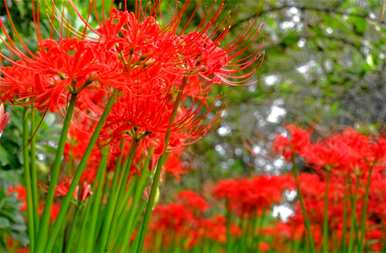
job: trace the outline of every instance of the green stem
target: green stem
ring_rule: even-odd
[[[165,162],[167,158],[167,153],[163,153],[159,159],[156,166],[152,185],[151,186],[150,195],[148,200],[146,204],[145,213],[143,221],[142,221],[136,242],[135,251],[136,252],[138,253],[142,251],[144,237],[146,232],[147,227],[149,223],[152,210],[154,205],[158,187],[159,187],[159,183],[161,174],[161,169]]]
[[[35,110],[31,105],[31,149],[30,153],[31,175],[32,198],[33,206],[34,218],[35,232],[36,234],[39,230],[39,217],[38,213],[39,203],[38,189],[37,182],[36,158],[36,133],[34,133],[34,130],[36,126],[35,111]]]
[[[298,170],[294,167],[292,171],[294,176],[296,188],[302,213],[304,217],[304,221],[308,237],[308,241],[311,249],[311,253],[314,253],[315,251],[315,247],[314,240],[312,234],[311,227],[311,223],[305,207],[304,199],[301,190],[299,178],[299,174]]]
[[[100,240],[99,251],[101,252],[105,252],[105,251],[112,226],[112,223],[114,216],[113,216],[117,205],[120,187],[124,187],[127,182],[127,178],[123,178],[123,174],[122,176],[118,181],[116,189],[112,189],[106,216],[104,219],[103,224]],[[130,149],[129,154],[123,166],[123,170],[127,169],[126,168],[130,169],[133,160],[139,144],[138,140],[134,140]],[[117,180],[120,177],[116,177]],[[119,173],[118,171],[114,173]],[[119,186],[123,184],[124,186]],[[114,184],[113,187],[115,186]]]
[[[347,208],[348,202],[348,197],[350,193],[350,192],[347,188],[348,184],[349,184],[347,179],[345,179],[345,184],[343,200],[343,220],[342,231],[341,246],[341,250],[342,252],[346,252],[346,242],[347,224],[347,212],[348,206]]]
[[[36,252],[41,253],[39,252],[45,253],[44,248],[46,241],[47,243],[48,235],[49,221],[54,200],[55,194],[55,190],[58,183],[59,175],[65,143],[66,141],[69,128],[74,110],[77,97],[77,94],[72,94],[70,100],[64,120],[62,129],[52,168],[51,179],[48,190],[47,198],[45,202],[45,206],[41,220],[38,239]]]
[[[329,215],[328,211],[329,205],[328,200],[329,202],[329,191],[330,185],[331,173],[332,172],[328,171],[326,173],[326,179],[324,197],[324,212],[323,231],[323,252],[325,253],[329,253],[328,249],[329,239],[329,219],[328,215]]]
[[[32,252],[34,252],[35,242],[34,210],[33,205],[33,196],[31,178],[30,168],[29,163],[28,140],[28,124],[27,109],[25,109],[23,115],[23,132],[22,136],[23,142],[23,161],[24,177],[27,196],[27,219],[28,231],[30,243],[30,248]]]
[[[82,213],[82,207],[81,205],[77,205],[73,207],[75,208],[70,209],[69,212],[70,213],[72,218],[71,222],[72,223],[67,225],[69,236],[65,238],[66,247],[65,248],[65,253],[70,253],[75,251],[76,247],[80,245],[82,241],[80,240],[81,236],[80,234],[79,236],[79,226],[83,221],[79,222],[82,218],[81,211]]]
[[[150,172],[149,166],[153,152],[151,149],[145,161],[140,178],[136,187],[132,203],[133,204],[129,206],[130,210],[127,216],[124,220],[123,224],[120,225],[126,230],[120,230],[123,232],[123,236],[119,237],[117,240],[118,246],[123,245],[120,252],[123,253],[128,252],[130,238],[134,230],[134,227],[141,213],[144,208],[143,200],[141,199],[143,195],[149,178]]]
[[[71,183],[68,191],[66,195],[61,204],[61,207],[58,216],[51,232],[45,252],[52,252],[52,248],[57,236],[65,222],[66,215],[70,204],[73,197],[73,192],[74,192],[87,165],[88,160],[96,143],[103,126],[113,105],[115,102],[116,93],[114,92],[107,103],[103,112],[100,118],[90,139],[84,154],[78,166],[77,165],[76,171]]]
[[[135,252],[138,253],[142,251],[144,238],[150,218],[155,201],[156,196],[160,181],[160,177],[163,165],[167,159],[168,155],[167,148],[171,134],[171,127],[177,115],[178,108],[182,99],[183,91],[187,81],[185,78],[182,85],[179,90],[173,109],[172,113],[169,119],[169,126],[166,132],[164,140],[164,150],[159,159],[156,165],[155,170],[154,178],[151,187],[149,198],[147,202],[143,221],[141,224],[136,242],[135,248]]]
[[[370,170],[369,170],[366,184],[365,189],[364,204],[362,212],[361,221],[361,234],[359,242],[359,252],[363,252],[365,245],[366,224],[367,212],[368,207],[369,193],[371,181],[373,166],[371,166]]]
[[[94,191],[96,191],[95,197],[92,202],[91,221],[88,232],[89,236],[86,243],[86,252],[94,252],[93,245],[94,247],[93,242],[95,242],[96,230],[97,225],[98,215],[100,212],[100,205],[102,200],[104,184],[106,172],[108,156],[109,152],[108,147],[106,147],[102,149],[102,159],[99,166],[95,181],[94,188],[93,186]]]
[[[89,226],[90,222],[90,214],[92,206],[93,196],[90,196],[86,198],[88,199],[82,200],[77,200],[77,205],[82,206],[84,210],[81,212],[80,219],[81,220],[77,226],[77,229],[75,230],[76,238],[76,243],[75,252],[87,252],[85,248],[89,239],[91,239],[90,236]],[[68,225],[66,224],[65,223],[64,227]],[[61,239],[60,237],[59,240]]]
[[[351,217],[351,221],[349,235],[349,244],[348,253],[352,253],[354,249],[355,236],[356,224],[356,217],[357,199],[357,195],[359,187],[359,178],[358,176],[354,179],[356,179],[355,188],[355,193],[351,192],[352,196]]]
[[[111,217],[115,204],[116,200],[116,190],[118,186],[119,178],[120,171],[122,167],[123,153],[122,151],[119,157],[116,162],[115,166],[112,180],[110,184],[108,182],[106,185],[105,192],[108,197],[107,198],[107,204],[105,208],[103,209],[101,222],[100,227],[102,235],[98,236],[101,238],[101,237],[105,237],[104,233],[107,233],[106,229],[109,229],[110,223],[107,221],[112,218]],[[120,150],[123,150],[123,141],[121,141]],[[98,243],[98,248],[101,248],[101,243]],[[133,151],[131,150],[128,152],[130,153]],[[96,251],[99,252],[100,250]],[[111,185],[111,187],[108,186]],[[131,148],[133,147],[132,145]]]
[[[121,216],[122,212],[128,205],[131,194],[134,188],[136,182],[132,182],[136,177],[129,181],[131,168],[132,163],[134,158],[135,152],[140,142],[144,135],[138,137],[134,137],[133,145],[135,145],[135,150],[130,154],[129,158],[124,166],[123,172],[123,176],[120,177],[120,182],[118,183],[117,194],[116,200],[119,200],[114,207],[112,220],[110,224],[110,232],[108,233],[107,242],[115,242],[113,239],[119,229],[119,223]],[[108,243],[107,248],[111,250],[110,244]],[[137,181],[139,180],[134,180]]]
[[[257,225],[254,229],[257,233],[257,237],[253,239],[256,240],[256,244],[259,245],[261,240],[263,239],[263,234],[261,230],[262,230],[264,223],[264,222],[266,215],[265,216],[266,212],[263,208],[261,215],[261,217],[256,217],[257,221],[258,219]],[[258,248],[257,252],[260,252],[260,249]]]
[[[249,237],[248,229],[248,225],[249,223],[247,215],[241,215],[240,220],[241,218],[241,228],[243,235],[241,238],[241,239],[237,248],[238,250],[238,252],[246,252],[247,250],[246,246],[247,242],[247,237]]]
[[[226,200],[225,207],[226,226],[226,252],[229,253],[231,252],[232,243],[231,230],[232,218],[232,214],[230,208],[229,202],[230,201]]]

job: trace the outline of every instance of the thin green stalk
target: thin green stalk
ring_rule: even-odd
[[[248,235],[246,239],[246,246],[247,250],[251,249],[253,246],[253,249],[255,245],[251,245],[254,244],[255,234],[256,231],[257,217],[251,217],[253,216],[249,217],[248,216],[249,220],[247,224],[247,229]]]
[[[144,207],[143,201],[141,199],[144,193],[145,188],[148,182],[149,177],[150,173],[149,167],[150,161],[153,153],[154,152],[150,151],[146,160],[143,167],[142,173],[139,180],[137,188],[135,188],[135,193],[129,213],[124,221],[121,225],[124,226],[125,232],[124,230],[123,236],[119,237],[117,240],[118,245],[123,245],[121,249],[121,253],[128,252],[129,242],[131,236],[134,230],[135,225]]]
[[[64,241],[68,238],[65,238],[65,228],[62,228],[60,231],[59,236],[59,240],[56,241],[54,245],[53,250],[50,252],[55,252],[59,253],[64,252],[64,244],[68,242]]]
[[[179,91],[175,102],[171,116],[169,119],[169,126],[166,132],[164,140],[164,150],[159,159],[156,165],[155,170],[154,178],[151,187],[149,198],[147,202],[143,221],[141,224],[136,242],[135,248],[135,252],[138,253],[142,251],[144,238],[150,218],[159,186],[160,180],[161,171],[163,166],[166,161],[168,156],[167,147],[168,146],[171,133],[171,126],[175,119],[177,114],[178,108],[182,99],[183,91],[187,81],[185,78],[181,87]]]
[[[31,106],[31,134],[30,161],[31,180],[32,196],[33,207],[34,219],[34,223],[36,236],[37,238],[37,233],[39,230],[39,217],[38,213],[39,203],[38,189],[37,182],[36,158],[36,133],[34,133],[34,130],[36,126],[35,111],[34,107]]]
[[[310,246],[311,252],[312,253],[316,252],[315,251],[315,245],[314,240],[312,234],[311,228],[311,224],[305,205],[303,197],[301,190],[299,178],[299,174],[298,170],[294,167],[292,171],[294,176],[296,188],[302,213],[304,217],[304,221],[308,237],[308,241]]]
[[[65,252],[68,253],[74,252],[76,248],[80,241],[79,236],[79,224],[82,216],[81,214],[83,207],[79,205],[77,205],[73,207],[75,208],[71,208],[70,211],[72,218],[71,222],[72,222],[70,226],[67,226],[69,237],[66,237],[66,243]]]
[[[246,252],[247,250],[246,246],[247,242],[247,238],[249,237],[248,229],[248,225],[249,223],[246,215],[243,215],[239,218],[241,218],[241,229],[243,234],[237,248],[238,250],[238,252]]]
[[[331,172],[328,170],[326,173],[326,180],[324,196],[324,212],[323,231],[323,252],[325,253],[329,253],[329,228],[329,219],[328,215],[329,215],[328,211],[329,205],[329,190],[330,186]]]
[[[118,194],[118,199],[120,200],[117,204],[114,214],[112,225],[113,228],[117,228],[118,224],[121,220],[122,216],[124,216],[125,209],[129,206],[129,202],[130,198],[133,194],[138,188],[140,186],[138,186],[141,176],[134,175],[133,174],[128,183],[128,189],[121,194],[122,195]],[[112,232],[109,237],[114,236]]]
[[[119,219],[124,208],[128,205],[128,201],[132,191],[134,190],[134,185],[132,181],[129,181],[130,176],[131,167],[135,154],[136,153],[132,152],[127,160],[123,170],[123,174],[120,178],[120,181],[118,185],[116,198],[117,200],[116,204],[113,209],[113,213],[111,222],[109,222],[110,229],[107,235],[107,249],[111,251],[111,244],[116,241],[112,239],[116,234],[119,227]],[[135,151],[137,148],[143,136],[138,137],[134,137],[133,145],[135,145]]]
[[[382,236],[383,234],[381,242],[382,244],[383,249],[382,252],[385,253],[386,253],[386,222],[382,222]]]
[[[255,241],[256,239],[256,244],[259,245],[263,234],[261,232],[262,228],[264,224],[265,214],[266,214],[266,210],[263,209],[262,212],[261,217],[256,217],[257,223],[255,226],[254,231],[257,231],[257,238],[254,238]],[[260,250],[258,247],[258,252],[260,252]]]
[[[231,253],[232,242],[231,231],[232,218],[232,214],[230,210],[229,202],[230,201],[226,200],[225,207],[226,226],[226,251],[227,253]]]
[[[111,192],[111,197],[110,195],[111,200],[107,208],[107,213],[105,219],[104,217],[103,225],[101,233],[99,249],[97,249],[101,252],[105,252],[106,247],[108,242],[109,234],[110,234],[113,217],[117,203],[119,194],[120,185],[122,184],[126,185],[127,179],[127,177],[125,181],[122,174],[122,177],[120,178],[116,189]],[[124,171],[127,167],[130,168],[139,144],[138,140],[134,140],[130,149],[129,154],[123,166]],[[117,173],[119,172],[114,172]]]
[[[155,241],[155,245],[154,243],[155,247],[154,248],[156,252],[162,252],[162,234],[158,232],[156,232]]]
[[[137,183],[141,185],[145,182],[143,182],[143,177],[147,175],[146,170],[144,174],[143,172],[140,177],[139,176],[141,182],[135,181],[135,185],[132,184],[132,182],[129,182],[129,191],[126,191],[126,187],[127,188],[125,184],[119,185],[118,193],[118,199],[120,200],[117,204],[117,206],[114,215],[115,219],[113,223],[113,227],[116,222],[121,215],[123,210],[127,207],[129,199],[131,195],[131,191],[135,190],[136,191],[136,195],[137,195],[141,192],[138,192]],[[128,179],[131,170],[130,166],[126,168],[125,169],[123,177],[124,178]],[[152,154],[152,151],[149,152],[149,157],[145,158],[144,168],[147,168],[149,164],[151,158],[150,154]],[[141,135],[143,136],[137,137],[140,139],[136,140],[139,142],[146,135]],[[134,177],[135,180],[139,177]]]
[[[342,252],[346,252],[346,244],[347,218],[347,205],[349,192],[345,187],[345,190],[343,200],[343,219],[342,232],[341,245],[341,250]],[[349,185],[348,184],[347,179],[345,179],[345,186]]]
[[[33,200],[33,196],[31,178],[29,159],[28,144],[28,119],[27,115],[28,113],[26,108],[23,114],[23,132],[22,136],[23,142],[23,160],[24,178],[27,196],[27,221],[30,244],[31,251],[34,252],[33,250],[35,245],[35,234],[34,215]]]
[[[367,213],[369,197],[369,193],[371,181],[373,166],[371,166],[369,171],[368,174],[365,188],[364,203],[361,219],[361,230],[360,228],[361,233],[359,241],[359,247],[358,245],[359,251],[359,252],[363,252],[365,245],[366,224]]]
[[[354,249],[355,235],[356,225],[356,217],[357,199],[357,195],[359,187],[359,178],[357,175],[356,179],[355,188],[355,193],[352,193],[351,191],[352,196],[352,200],[351,205],[352,203],[351,210],[351,219],[349,235],[349,244],[348,253],[352,253]]]
[[[292,240],[295,242],[294,249],[293,253],[299,253],[300,252],[299,248],[300,250],[301,240],[294,240],[296,239]]]
[[[77,205],[81,205],[83,207],[84,211],[82,211],[80,217],[81,221],[77,227],[76,235],[77,239],[76,248],[75,246],[76,251],[74,252],[87,252],[86,247],[87,243],[90,238],[89,223],[90,225],[90,214],[92,206],[93,196],[91,196],[84,200],[77,201]],[[64,227],[67,225],[65,223]]]
[[[51,174],[51,180],[49,185],[48,192],[43,213],[41,220],[38,239],[36,248],[36,252],[40,253],[45,253],[44,248],[46,242],[48,238],[48,233],[49,223],[53,202],[54,202],[55,190],[58,183],[59,175],[65,143],[67,138],[68,130],[70,125],[76,102],[77,98],[77,94],[72,94],[70,100],[64,120],[62,129],[59,140],[58,145],[55,156]]]
[[[103,195],[103,191],[106,174],[107,163],[109,151],[108,147],[102,148],[102,159],[100,163],[96,177],[95,182],[93,189],[96,193],[91,203],[92,207],[90,219],[90,226],[88,227],[88,231],[89,235],[86,241],[86,247],[85,252],[94,252],[93,245],[96,241],[95,239],[96,235],[96,231],[98,215],[102,207],[100,207]]]
[[[107,182],[106,186],[105,191],[108,198],[107,204],[102,213],[102,215],[103,219],[100,219],[101,224],[100,225],[100,233],[102,233],[101,238],[103,235],[103,233],[107,233],[107,228],[108,230],[110,225],[108,222],[109,219],[111,219],[112,212],[113,212],[116,200],[117,192],[116,190],[118,186],[119,178],[120,171],[122,167],[123,153],[122,151],[120,155],[116,163],[116,164],[111,183],[111,187],[109,189],[109,185]],[[121,142],[121,151],[123,146],[123,142]],[[97,248],[101,248],[100,243],[99,243]],[[130,149],[129,153],[133,151],[131,150]]]
[[[159,159],[156,167],[152,185],[151,188],[150,195],[146,205],[144,217],[143,221],[142,221],[136,242],[135,247],[135,252],[140,253],[142,250],[144,237],[150,218],[153,206],[154,206],[158,187],[159,187],[159,183],[160,179],[161,169],[167,158],[167,156],[165,152]]]
[[[83,172],[87,165],[88,160],[96,143],[103,126],[110,112],[115,101],[116,96],[115,91],[107,103],[103,112],[100,118],[90,139],[86,149],[80,162],[76,169],[76,171],[71,183],[68,191],[61,204],[61,207],[57,218],[50,233],[50,237],[46,247],[45,252],[52,252],[52,248],[57,236],[64,224],[68,209],[70,204],[73,197],[73,193],[75,190],[79,182]]]

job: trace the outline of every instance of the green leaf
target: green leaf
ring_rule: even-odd
[[[5,217],[0,217],[0,229],[4,229],[10,227],[11,224],[8,219],[4,218]]]

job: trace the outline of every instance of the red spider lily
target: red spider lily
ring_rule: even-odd
[[[20,185],[17,185],[13,186],[9,186],[8,189],[8,193],[10,194],[15,193],[16,195],[16,197],[21,203],[20,207],[20,211],[25,211],[27,208],[26,195],[26,191],[24,187],[25,186]]]
[[[182,151],[178,150],[174,151],[169,155],[167,160],[164,166],[164,171],[169,174],[170,174],[176,178],[176,180],[180,180],[181,176],[188,172],[186,171],[188,170],[181,159]]]
[[[221,243],[225,243],[227,229],[226,220],[224,216],[219,215],[209,218],[205,216],[205,212],[208,210],[209,206],[206,200],[198,194],[190,190],[186,190],[178,193],[175,199],[175,203],[167,204],[159,204],[155,209],[153,214],[154,218],[151,227],[151,231],[147,237],[148,242],[155,240],[154,235],[158,234],[162,238],[163,246],[166,248],[174,242],[181,240],[184,241],[183,246],[189,249],[206,240],[209,240]],[[230,232],[232,236],[237,237],[241,236],[241,229],[232,223],[230,227]],[[149,242],[149,249],[151,247]]]
[[[11,194],[16,193],[16,197],[21,203],[20,207],[20,211],[25,212],[27,209],[26,190],[24,186],[20,185],[16,185],[14,186],[10,186],[8,189],[8,193]],[[59,204],[55,204],[53,207],[51,214],[51,220],[55,220],[60,208],[60,206]],[[43,208],[42,205],[41,205],[39,209],[39,213],[41,213]]]
[[[195,192],[186,190],[187,191],[182,191],[178,193],[177,197],[178,201],[188,208],[189,208],[192,210],[198,210],[201,212],[205,212],[208,208],[209,207],[208,204],[205,199]]]
[[[347,175],[347,173],[351,175],[365,175],[370,169],[383,170],[386,161],[385,144],[385,139],[381,137],[377,138],[368,137],[352,129],[347,129],[342,132],[322,139],[315,142],[311,142],[310,137],[311,132],[292,125],[287,127],[290,137],[279,135],[274,142],[274,150],[283,155],[288,161],[295,155],[299,155],[308,164],[316,170],[326,169],[331,170],[333,174]]]
[[[282,154],[289,161],[296,153],[301,151],[305,148],[309,146],[310,142],[310,135],[311,135],[310,131],[305,130],[298,127],[294,125],[289,125],[285,127],[291,137],[289,137],[282,135],[278,135],[275,139],[273,144],[273,148],[275,152]]]
[[[265,242],[260,242],[262,243],[259,243],[258,247],[261,252],[268,252],[271,248],[269,244]]]
[[[295,161],[295,156],[302,158],[308,168],[313,169],[317,174],[301,173],[299,177],[299,190],[302,195],[305,212],[301,207],[298,201],[295,206],[295,214],[288,223],[294,230],[302,231],[302,238],[306,232],[304,225],[306,214],[312,226],[312,232],[315,243],[318,247],[323,239],[319,231],[324,231],[324,221],[328,221],[328,231],[333,232],[330,244],[335,240],[341,241],[344,246],[349,240],[349,232],[356,225],[346,219],[356,220],[360,223],[363,240],[370,240],[367,234],[378,230],[382,231],[385,215],[383,206],[379,204],[384,202],[385,179],[384,174],[386,166],[385,140],[383,137],[367,136],[349,128],[339,133],[328,136],[312,142],[310,136],[311,132],[294,126],[287,127],[290,136],[278,136],[275,141],[274,149],[281,154],[289,161]],[[326,200],[329,205],[326,211]],[[355,197],[355,205],[351,204]]]
[[[355,189],[353,185],[348,185],[347,180],[337,177],[330,180],[328,191],[328,208],[327,212],[328,220],[328,228],[332,235],[330,244],[332,245],[333,241],[343,241],[344,238],[347,243],[351,224],[347,220],[352,214],[359,223],[365,204],[365,180],[360,180],[359,189]],[[307,173],[301,173],[299,177],[300,188],[307,216],[310,221],[312,234],[316,246],[321,246],[323,237],[321,231],[323,231],[323,225],[325,217],[325,194],[327,187],[325,179],[319,175]],[[382,204],[385,202],[385,186],[386,184],[384,175],[380,173],[375,173],[372,177],[368,199],[367,215],[365,220],[367,229],[365,238],[370,241],[371,239],[378,247],[381,242],[382,235],[376,234],[381,232],[386,220],[385,209]],[[293,241],[299,241],[306,237],[306,229],[304,223],[305,216],[301,209],[299,201],[294,204],[294,215],[290,216],[286,223],[280,223],[273,227],[267,227],[262,230],[261,234],[265,236],[271,236],[282,243]],[[356,208],[352,210],[352,203],[350,202],[353,196],[357,197],[356,204]],[[345,212],[346,214],[346,224],[343,225]]]
[[[51,212],[50,214],[50,218],[51,222],[54,222],[55,221],[57,217],[61,207],[60,203],[54,203],[52,206]],[[44,205],[45,204],[41,203],[40,204],[38,211],[39,215],[41,215],[43,213]]]
[[[63,39],[59,41],[49,40],[42,40],[39,45],[39,49],[37,54],[33,59],[33,63],[20,61],[16,64],[10,67],[4,67],[0,70],[3,75],[1,82],[0,88],[4,93],[3,98],[12,101],[24,100],[28,99],[32,101],[38,109],[43,110],[47,109],[54,111],[66,102],[66,98],[72,93],[78,93],[87,86],[97,82],[97,77],[104,75],[106,71],[105,64],[98,61],[100,57],[96,57],[96,44],[92,42],[75,39]]]
[[[153,223],[152,228],[158,231],[163,231],[165,232],[170,231],[174,233],[185,233],[189,232],[190,228],[197,226],[197,222],[202,214],[208,207],[206,200],[196,193],[191,191],[181,191],[176,197],[176,203],[169,204],[163,205],[159,205],[155,208],[154,213],[155,218]]]
[[[224,83],[234,84],[235,80],[244,79],[251,76],[252,72],[241,76],[232,76],[238,71],[248,69],[256,60],[256,54],[247,59],[236,60],[244,50],[236,51],[234,44],[241,44],[241,40],[234,41],[222,50],[220,45],[226,34],[227,29],[217,34],[215,38],[211,39],[208,33],[219,18],[222,8],[221,6],[207,22],[203,21],[195,31],[185,33],[186,29],[178,33],[177,28],[181,21],[181,16],[190,4],[190,0],[185,2],[175,17],[164,28],[156,22],[156,16],[157,2],[148,17],[143,17],[139,12],[138,7],[135,13],[126,11],[110,10],[109,17],[100,19],[100,27],[93,28],[75,7],[73,2],[69,0],[74,12],[85,26],[85,30],[80,32],[75,29],[65,17],[57,13],[57,7],[53,1],[50,17],[58,17],[65,24],[57,27],[51,21],[50,38],[43,38],[40,28],[40,13],[34,12],[34,19],[38,50],[34,53],[30,51],[17,32],[7,9],[8,22],[22,48],[17,48],[17,43],[13,42],[5,25],[1,24],[2,31],[10,41],[2,40],[10,54],[19,60],[13,60],[11,56],[1,55],[11,63],[11,67],[3,67],[0,71],[2,75],[0,88],[6,92],[3,98],[13,102],[16,98],[33,100],[36,106],[42,110],[46,109],[55,110],[56,104],[62,105],[69,93],[78,93],[87,86],[95,85],[103,90],[113,87],[142,96],[145,94],[136,92],[136,88],[142,87],[143,83],[158,82],[158,89],[163,88],[162,93],[167,96],[171,87],[178,87],[187,78],[186,90],[190,95],[199,99],[209,91],[203,84]],[[256,35],[256,31],[250,30],[241,38],[246,39]],[[22,80],[17,77],[26,72],[30,80]],[[94,4],[90,2],[89,17],[93,10]],[[56,41],[54,32],[56,29],[60,35]],[[85,36],[90,33],[94,36]],[[13,86],[11,90],[6,90]]]
[[[200,223],[200,227],[201,231],[203,234],[201,235],[202,239],[206,239],[205,238],[213,240],[219,242],[224,243],[226,240],[226,220],[224,216],[219,215],[209,219],[202,219]],[[242,236],[241,235],[241,229],[237,226],[233,224],[231,224],[230,230],[231,236],[236,237]]]
[[[177,149],[182,146],[190,144],[201,138],[212,126],[217,117],[208,118],[208,108],[200,106],[196,106],[188,108],[182,107],[177,111],[175,121],[171,124],[169,122],[174,110],[174,103],[167,97],[162,97],[162,94],[155,95],[150,94],[145,96],[122,96],[118,102],[114,106],[110,114],[102,134],[105,139],[121,139],[123,135],[128,135],[134,138],[141,136],[141,142],[144,142],[155,148],[155,153],[158,154],[164,150],[163,138],[165,133],[168,129],[172,130],[169,144],[167,148]]]
[[[3,104],[1,104],[0,107],[0,137],[1,135],[4,130],[10,119],[10,117],[8,113],[6,112]]]
[[[81,187],[77,186],[76,189],[73,194],[74,199],[82,201],[86,200],[92,193],[90,184],[85,181],[84,181],[82,186]],[[62,179],[58,186],[57,186],[55,194],[58,197],[63,197],[67,195],[71,182],[71,178],[65,177],[67,178]],[[96,175],[91,179],[93,180],[95,176]]]
[[[291,186],[291,179],[287,176],[257,176],[251,179],[231,179],[219,181],[213,190],[213,194],[216,198],[225,200],[230,210],[241,216],[247,215],[248,216],[254,216],[270,209],[275,204],[279,203],[282,199],[283,192]]]
[[[52,251],[56,246],[56,240],[65,227],[73,199],[83,201],[91,195],[90,185],[95,179],[98,166],[102,169],[107,154],[103,148],[109,145],[111,155],[107,160],[108,177],[98,177],[106,187],[97,189],[99,198],[90,204],[101,202],[103,208],[90,208],[93,220],[85,222],[92,230],[89,248],[95,248],[97,237],[101,239],[101,252],[116,246],[108,237],[123,229],[119,224],[121,220],[136,221],[135,213],[128,208],[142,204],[134,203],[140,194],[130,199],[131,189],[127,184],[133,175],[142,175],[141,166],[150,160],[149,170],[156,161],[154,177],[138,239],[137,251],[141,251],[142,241],[155,199],[155,191],[158,187],[162,166],[169,152],[178,150],[204,136],[217,119],[208,96],[214,85],[235,85],[251,77],[254,72],[248,69],[258,59],[256,54],[243,58],[245,47],[237,51],[236,46],[258,33],[253,29],[226,45],[222,45],[228,29],[218,29],[214,24],[219,21],[224,2],[208,19],[201,22],[196,29],[190,30],[190,23],[196,14],[191,14],[183,28],[179,28],[192,1],[185,1],[168,22],[157,22],[160,4],[157,0],[149,14],[140,0],[135,2],[135,12],[127,12],[127,4],[124,0],[125,10],[121,11],[115,9],[105,10],[106,2],[102,1],[102,13],[97,10],[95,1],[88,1],[89,13],[82,13],[72,1],[49,1],[44,12],[47,16],[45,31],[41,31],[40,1],[32,1],[37,50],[32,52],[17,31],[7,8],[6,24],[0,24],[3,34],[0,38],[6,52],[0,54],[4,61],[4,66],[0,67],[0,91],[2,100],[23,106],[31,105],[41,111],[63,112],[67,109],[51,172],[45,205],[41,220],[32,209],[28,208],[28,229],[32,251]],[[205,200],[191,192],[185,192],[178,196],[177,203],[155,207],[155,226],[164,232],[174,230],[186,236],[190,230],[198,227],[203,214],[208,207]],[[25,173],[27,192],[35,208],[39,197],[35,193],[38,184],[33,173]],[[203,228],[215,224],[220,237],[216,237],[216,232],[202,236],[223,242],[225,222],[221,219],[201,223]],[[267,207],[269,201],[252,193],[243,204],[242,210],[257,209],[252,202],[258,198],[259,206]],[[84,28],[79,32],[66,17],[67,12],[73,13],[76,19]],[[24,162],[31,156],[32,166],[35,156],[32,151],[24,150]],[[23,131],[23,144],[29,144],[27,131]],[[33,123],[24,125],[25,129],[35,127]],[[133,187],[142,186],[142,177]],[[28,172],[30,167],[26,161],[23,168]],[[97,21],[98,25],[93,26],[89,20]],[[271,192],[274,199],[278,200],[278,195]],[[130,239],[128,233],[121,238]],[[49,224],[50,214],[54,224]],[[138,226],[132,223],[132,230]],[[87,212],[79,214],[87,217]],[[118,198],[126,199],[120,203]],[[76,226],[70,226],[75,232]],[[84,201],[85,206],[91,201]],[[31,138],[32,146],[35,139]]]
[[[211,218],[207,218],[203,217],[198,220],[197,228],[191,231],[189,236],[190,240],[187,243],[186,247],[191,248],[200,243],[204,243],[205,240],[209,240],[214,241],[220,243],[225,243],[227,239],[226,235],[227,231],[226,224],[226,220],[224,216],[218,215]],[[231,223],[230,229],[230,233],[232,237],[236,238],[241,236],[241,229],[237,226]]]
[[[178,233],[186,230],[191,224],[195,222],[194,216],[191,210],[187,208],[181,204],[170,204],[166,205],[158,205],[154,211],[154,215],[157,217],[155,223],[154,221],[153,226],[160,230],[168,231],[169,230],[175,232],[173,233]]]

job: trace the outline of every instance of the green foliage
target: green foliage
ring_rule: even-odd
[[[21,244],[25,246],[28,242],[28,238],[26,232],[26,227],[23,215],[20,211],[20,203],[17,199],[15,195],[8,193],[8,187],[11,182],[16,182],[19,180],[17,175],[11,171],[0,171],[0,251],[5,253],[7,248],[6,245],[7,241],[10,237]]]

